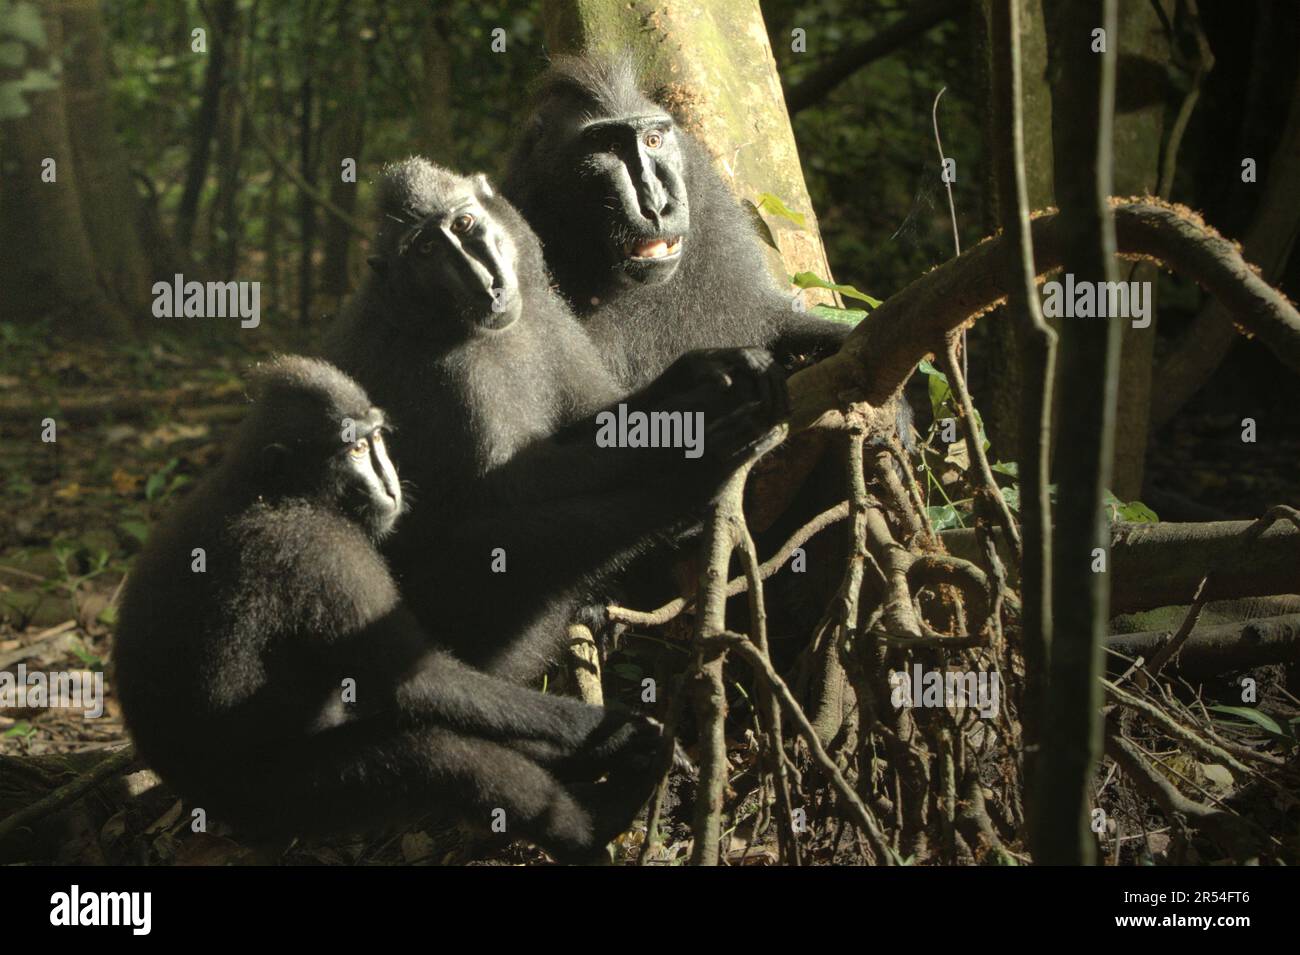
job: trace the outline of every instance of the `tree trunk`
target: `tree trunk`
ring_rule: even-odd
[[[224,81],[225,39],[236,16],[235,0],[216,0],[213,9],[209,40],[209,57],[205,73],[204,90],[199,110],[196,116],[185,184],[178,210],[177,236],[180,242],[188,249],[192,242],[194,226],[203,188],[206,182],[211,143],[217,123],[221,89]]]
[[[130,335],[130,320],[98,285],[94,251],[83,222],[78,173],[65,112],[65,87],[61,85],[53,89],[23,93],[29,115],[0,121],[0,245],[11,252],[0,257],[0,318],[24,321],[51,315],[59,332]],[[28,50],[28,66],[51,71],[51,63],[62,56],[63,33],[59,7],[42,6],[42,20],[47,39],[45,51]],[[46,159],[54,161],[55,182],[42,181]]]
[[[1171,58],[1170,44],[1153,3],[1120,3],[1118,14],[1118,37],[1117,90],[1121,92],[1114,123],[1114,194],[1123,196],[1156,194],[1159,180],[1166,96],[1166,74]],[[1144,475],[1156,333],[1156,308],[1157,268],[1149,263],[1121,264],[1119,281],[1149,283],[1150,326],[1136,329],[1129,320],[1122,320],[1119,394],[1111,491],[1128,501],[1140,496]],[[1158,0],[1167,22],[1173,22],[1173,0]]]
[[[417,136],[428,156],[438,163],[454,165],[456,160],[451,108],[451,91],[452,53],[450,44],[451,28],[445,13],[431,8],[425,11],[420,23],[419,34],[422,84],[416,98],[419,105]]]
[[[132,315],[146,316],[152,281],[150,265],[139,231],[143,211],[141,201],[131,176],[129,160],[115,133],[108,93],[108,74],[99,0],[70,0],[63,4],[65,104],[77,169],[77,186],[82,218],[95,259],[97,280],[110,299]]]
[[[265,286],[267,307],[283,311],[288,309],[288,297],[285,293],[285,284],[281,250],[285,216],[281,195],[283,174],[279,165],[272,164],[267,188],[264,194],[265,212]],[[288,114],[288,98],[284,72],[284,55],[279,24],[273,21],[268,42],[271,62],[272,90],[270,95],[275,108],[266,120],[279,125]],[[283,129],[276,140],[283,140]]]
[[[1030,210],[1046,208],[1054,203],[1051,89],[1047,80],[1047,38],[1041,0],[1016,0],[1019,8],[1025,181]],[[985,384],[976,400],[997,456],[1003,460],[1019,459],[1022,367],[1020,360],[1024,329],[1019,322],[1005,320],[1000,313],[982,324],[975,340],[984,344],[971,346],[978,351],[980,378]],[[986,192],[986,232],[991,233],[1000,226],[997,213],[998,187],[991,170]],[[1003,0],[980,0],[980,15],[970,19],[979,28],[990,30],[990,3]],[[977,53],[982,63],[989,64],[990,46],[983,38],[977,32]],[[994,129],[992,99],[986,96],[984,130],[991,135]],[[986,143],[986,155],[996,155],[1001,145]]]
[[[646,90],[707,145],[719,170],[739,199],[757,203],[761,194],[769,192],[806,217],[804,229],[778,216],[766,220],[781,252],[769,254],[769,267],[783,285],[794,272],[811,271],[829,280],[830,269],[804,179],[775,64],[757,0],[657,0],[649,11],[603,0],[543,0],[547,47],[555,52],[596,51],[632,54],[640,59]],[[809,295],[808,302],[830,301],[830,295]]]
[[[1265,189],[1243,242],[1245,259],[1260,268],[1263,279],[1276,282],[1290,257],[1300,230],[1300,192],[1295,185],[1300,176],[1300,76],[1298,72],[1286,121],[1279,143],[1267,166],[1260,167]],[[1152,399],[1150,429],[1154,431],[1166,424],[1211,377],[1238,337],[1230,315],[1216,299],[1207,301],[1191,326],[1154,374],[1159,386]]]
[[[244,32],[250,21],[237,11],[231,21],[226,39],[225,74],[221,89],[216,136],[217,189],[210,212],[209,227],[210,260],[215,266],[215,271],[225,279],[232,278],[237,267],[238,241],[241,229],[238,213],[238,201],[241,181],[240,170],[244,125],[246,121],[245,106],[240,94],[245,56]],[[251,99],[255,94],[255,83],[247,85],[250,108],[254,107]]]
[[[1030,840],[1036,862],[1043,864],[1088,864],[1095,858],[1096,842],[1090,830],[1091,778],[1101,754],[1100,686],[1102,647],[1108,615],[1110,574],[1104,492],[1111,479],[1121,328],[1114,320],[1063,319],[1058,357],[1062,420],[1071,438],[1058,446],[1059,471],[1052,576],[1053,635]],[[1062,0],[1048,8],[1054,60],[1059,57],[1057,82],[1053,84],[1053,133],[1064,270],[1082,281],[1098,283],[1117,280],[1115,226],[1107,198],[1113,190],[1112,134],[1118,36],[1116,0]],[[1092,52],[1093,30],[1105,30],[1105,50]]]
[[[1109,39],[1119,45],[1118,88],[1123,96],[1115,120],[1115,195],[1154,195],[1159,174],[1165,93],[1165,69],[1170,57],[1169,43],[1155,9],[1146,3],[1120,4],[1118,35]],[[1017,0],[1021,7],[1024,105],[1025,175],[1031,209],[1042,209],[1054,204],[1052,113],[1046,26],[1041,0]],[[1155,330],[1153,297],[1151,327],[1139,330],[1123,322],[1119,408],[1116,441],[1116,457],[1112,491],[1126,500],[1139,496],[1145,463]],[[1019,323],[993,320],[981,334],[985,343],[980,356],[988,392],[979,399],[993,444],[1000,458],[1009,459],[1019,455],[1019,395],[1022,382],[1018,360],[1023,330]],[[1120,280],[1150,282],[1153,295],[1157,273],[1152,265],[1123,265]],[[1173,17],[1170,0],[1159,0],[1167,16]],[[986,25],[990,0],[981,0]]]
[[[304,181],[314,188],[316,181],[316,165],[314,160],[316,149],[314,120],[316,99],[313,81],[315,67],[314,46],[318,20],[315,14],[316,6],[309,2],[302,42],[303,46],[298,109],[298,137],[300,173]],[[317,221],[314,201],[307,192],[299,190],[298,205],[299,237],[298,284],[298,323],[305,325],[310,321],[313,297],[314,271],[313,255],[316,242]]]
[[[344,59],[335,65],[342,87],[351,94],[339,103],[334,115],[326,148],[324,168],[329,182],[329,196],[332,202],[352,216],[357,208],[357,181],[343,181],[341,163],[346,159],[355,160],[359,172],[364,145],[367,60],[371,47],[361,39],[363,21],[360,8],[352,4],[340,9],[338,26]],[[324,228],[324,262],[321,284],[323,292],[337,300],[343,299],[351,288],[350,264],[354,232],[348,224],[336,216],[327,216]]]

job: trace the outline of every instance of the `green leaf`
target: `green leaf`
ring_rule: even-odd
[[[936,424],[943,419],[957,416],[949,381],[944,373],[927,360],[922,360],[918,365],[918,370],[927,377],[928,396],[931,404],[932,416]],[[980,439],[983,450],[987,452],[991,445],[987,437],[980,412],[974,408],[976,429]]]
[[[1140,501],[1132,501],[1120,508],[1119,513],[1120,519],[1130,522],[1149,523],[1159,523],[1159,519],[1155,512]]]
[[[79,548],[77,544],[66,540],[58,540],[51,542],[51,548],[59,564],[65,575],[68,573],[68,563],[76,554]]]
[[[843,309],[832,306],[818,304],[811,307],[809,313],[824,319],[843,323],[855,326],[861,322],[867,315],[867,311],[859,309]]]
[[[16,69],[22,66],[26,58],[26,48],[20,43],[7,41],[0,43],[0,68]]]
[[[978,408],[973,408],[977,433],[981,442],[982,448],[986,455],[992,444],[987,437],[981,414]]]
[[[1159,518],[1150,508],[1138,501],[1124,502],[1119,499],[1111,492],[1107,490],[1104,497],[1105,505],[1114,511],[1114,519],[1128,522],[1147,523],[1159,523]]]
[[[1020,500],[1019,495],[1020,491],[1018,486],[1011,486],[1013,487],[998,488],[1009,509],[1019,513],[1020,505]]]
[[[145,489],[145,496],[147,501],[152,501],[158,497],[165,485],[167,475],[163,472],[157,472],[148,478]]]
[[[5,738],[25,738],[34,735],[36,731],[29,722],[20,721],[3,734]]]
[[[167,486],[167,480],[172,471],[177,467],[179,462],[179,458],[172,458],[167,464],[148,478],[146,482],[145,491],[146,501],[154,501]]]
[[[800,288],[821,288],[837,292],[844,296],[865,302],[873,308],[879,307],[883,302],[862,292],[850,285],[831,283],[819,277],[814,273],[806,271],[797,273],[791,279],[792,284]]]
[[[24,118],[30,114],[30,109],[22,96],[18,83],[11,81],[0,82],[0,120],[14,120]]]
[[[1273,719],[1261,711],[1253,707],[1237,706],[1211,705],[1209,709],[1223,714],[1241,717],[1251,722],[1270,733],[1282,737],[1289,738],[1289,734]]]
[[[918,370],[926,376],[928,393],[933,417],[936,422],[950,416],[947,405],[951,395],[950,386],[946,375],[935,367],[928,361],[922,361],[918,366]]]
[[[759,195],[758,199],[757,210],[780,216],[790,221],[800,228],[806,228],[806,215],[789,209],[780,198],[770,193],[764,192]]]
[[[0,11],[4,12],[0,19],[0,33],[9,36],[41,50],[45,49],[48,43],[38,6],[29,2],[16,2],[0,5]]]
[[[927,507],[926,511],[930,521],[935,530],[939,531],[957,528],[963,526],[957,509],[952,504]]]
[[[17,81],[18,86],[21,91],[28,93],[43,92],[59,89],[59,82],[56,75],[47,70],[39,69],[29,69],[23,72],[22,78]]]
[[[99,671],[103,669],[103,661],[83,646],[77,643],[73,643],[71,649],[74,655],[78,657],[87,669]]]
[[[140,544],[144,544],[147,540],[149,535],[149,527],[145,522],[137,520],[127,520],[119,522],[118,527],[121,531],[137,540]]]
[[[994,472],[1003,474],[1014,478],[1018,478],[1018,462],[996,462],[991,465],[991,468]]]

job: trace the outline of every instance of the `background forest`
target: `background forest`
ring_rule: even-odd
[[[257,359],[281,351],[315,351],[324,327],[365,275],[372,178],[383,163],[419,152],[455,169],[499,175],[528,108],[526,92],[570,21],[587,5],[550,0],[389,3],[378,0],[0,0],[0,428],[0,665],[100,670],[110,666],[118,592],[154,521],[219,458],[223,440],[242,415],[244,371]],[[1199,581],[1230,536],[1277,504],[1300,505],[1297,373],[1260,340],[1245,336],[1193,276],[1126,261],[1120,276],[1156,287],[1155,328],[1122,331],[1110,517],[1129,522],[1201,522],[1205,530],[1157,587],[1143,577],[1150,553],[1116,554],[1109,633],[1172,635],[1189,619],[1231,643],[1252,618],[1283,622],[1271,652],[1192,672],[1178,716],[1235,756],[1221,761],[1161,728],[1146,750],[1164,759],[1159,780],[1220,815],[1266,814],[1274,839],[1252,853],[1295,863],[1300,856],[1300,807],[1294,797],[1300,619],[1300,533],[1276,532],[1268,549],[1240,548],[1235,582],[1189,617]],[[863,295],[886,302],[927,272],[999,230],[991,0],[746,0],[738,17],[768,40],[785,97],[730,104],[789,124],[799,155],[767,180],[750,143],[710,141],[715,158],[741,155],[734,185],[786,257],[783,277],[809,270],[844,289],[835,304],[864,308]],[[1158,197],[1194,208],[1285,295],[1300,293],[1300,73],[1300,17],[1292,0],[1124,0],[1119,6],[1113,195]],[[152,790],[88,799],[8,848],[0,835],[0,858],[220,863],[250,852],[222,834],[196,837],[174,798]],[[94,766],[125,740],[109,682],[108,715],[92,722],[56,711],[0,710],[0,817]],[[969,386],[1001,484],[1013,501],[1022,442],[1023,329],[999,313],[967,331]],[[1061,141],[1084,114],[1060,108],[1043,2],[1020,0],[1025,180],[1032,210],[1056,206]],[[954,399],[935,359],[907,387],[924,447],[915,462],[929,526],[973,560],[973,497],[965,456],[937,437]],[[1099,843],[1103,858],[1119,863],[1208,861],[1236,854],[1178,831],[1149,785],[1119,791],[1103,770],[1095,780],[1120,822]],[[261,323],[155,317],[150,287],[180,272],[188,279],[261,282]],[[418,831],[389,842],[299,847],[299,858],[323,861],[426,861],[449,853],[437,836]],[[645,673],[678,667],[683,651],[658,638],[626,641],[605,665],[605,697],[626,695]],[[860,861],[871,852],[842,846],[830,784],[808,777],[816,860]],[[699,39],[673,26],[720,2],[636,3],[627,28],[634,38],[663,30],[682,48]],[[732,862],[776,861],[784,852],[742,806],[761,782],[736,786],[734,826]],[[1024,813],[993,807],[974,822],[1008,863],[1029,858],[1015,838]],[[969,832],[929,854],[912,830],[898,854],[922,861],[983,861]],[[29,173],[51,156],[65,189],[47,189]],[[1246,668],[1265,689],[1246,711],[1237,685]],[[812,236],[812,257],[792,262],[790,234]],[[688,829],[663,822],[665,844],[685,845]],[[950,192],[941,176],[940,156],[956,161]],[[40,440],[44,420],[57,421],[58,441]],[[1243,418],[1256,422],[1258,438],[1243,442]],[[737,772],[751,758],[734,742]],[[1055,441],[1071,445],[1068,421]]]

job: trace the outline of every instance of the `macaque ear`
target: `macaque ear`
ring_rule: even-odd
[[[494,198],[496,192],[486,174],[480,172],[473,175],[472,179],[473,187],[476,193],[480,198],[485,200]]]
[[[384,257],[377,255],[372,255],[367,258],[367,262],[373,271],[381,277],[386,275],[388,270],[388,262]]]

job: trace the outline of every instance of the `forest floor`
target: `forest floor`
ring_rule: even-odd
[[[253,362],[278,350],[294,350],[292,341],[251,350],[238,343],[170,341],[135,345],[52,345],[44,328],[21,331],[0,325],[0,448],[0,480],[4,504],[0,532],[0,671],[25,668],[100,674],[109,672],[117,602],[127,571],[162,513],[217,461],[225,437],[244,414],[243,371]],[[361,864],[463,861],[476,857],[464,838],[418,829],[385,839],[248,847],[221,829],[195,834],[181,802],[158,787],[153,799],[131,800],[129,812],[105,795],[86,799],[93,824],[67,827],[41,861],[212,864],[277,861]],[[1300,503],[1295,464],[1300,458],[1300,441],[1267,444],[1244,469],[1236,430],[1219,409],[1183,417],[1160,436],[1150,458],[1161,487],[1235,517],[1255,517],[1266,503]],[[71,709],[0,710],[0,756],[55,757],[118,748],[128,740],[109,678],[103,715],[90,719]],[[536,863],[546,858],[536,850],[518,845],[481,861],[498,864]],[[770,864],[771,848],[737,842],[732,864]],[[606,669],[610,680],[637,680],[639,673],[635,652]],[[685,830],[674,825],[668,834],[669,855],[682,856]],[[620,853],[626,861],[644,837],[644,828],[627,836]],[[149,787],[150,775],[142,769],[127,778],[128,788]]]

